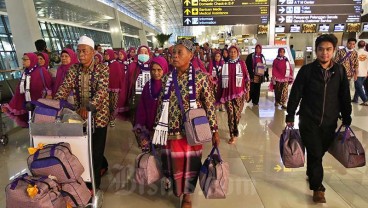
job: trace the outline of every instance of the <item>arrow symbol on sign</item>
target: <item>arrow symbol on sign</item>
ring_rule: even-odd
[[[281,23],[283,23],[285,20],[286,19],[282,16],[277,20]]]
[[[284,4],[286,1],[287,0],[279,0],[280,4]]]
[[[280,165],[276,165],[276,167],[274,167],[274,171],[275,169],[277,173],[278,172],[282,170],[282,167]]]
[[[184,21],[187,25],[191,23],[191,21],[188,17],[187,19],[184,20],[186,21]]]
[[[190,15],[188,14],[192,12],[188,9],[187,9],[183,12],[187,15]]]
[[[279,13],[280,11],[282,15],[285,11],[285,8],[284,7],[280,7],[282,8],[279,8]]]
[[[192,4],[190,2],[192,1],[189,0],[185,0],[184,3],[187,7],[189,4]]]

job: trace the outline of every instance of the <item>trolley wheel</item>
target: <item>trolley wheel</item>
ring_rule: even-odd
[[[0,143],[4,146],[6,146],[8,143],[8,136],[5,134],[1,136]]]

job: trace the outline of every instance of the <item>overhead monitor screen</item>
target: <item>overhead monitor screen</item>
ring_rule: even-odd
[[[364,32],[368,32],[368,23],[364,23],[363,26],[362,31]]]
[[[268,25],[258,25],[258,32],[256,33],[261,34],[267,34],[268,32]]]
[[[329,32],[330,26],[329,24],[320,24],[319,26],[319,30],[317,31],[322,32]]]
[[[335,24],[334,27],[334,32],[344,32],[345,28],[345,24]]]
[[[301,29],[300,25],[290,25],[290,33],[300,33]]]
[[[359,32],[361,27],[361,24],[359,23],[348,23],[347,25],[346,32]]]
[[[278,26],[276,27],[275,28],[275,32],[278,33],[284,33],[285,31],[285,26]]]
[[[317,25],[315,24],[303,24],[302,33],[316,33],[317,27],[316,29]]]

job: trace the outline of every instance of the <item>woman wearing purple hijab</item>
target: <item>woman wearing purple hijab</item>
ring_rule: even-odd
[[[127,55],[124,50],[120,50],[119,52],[119,56],[117,60],[119,63],[123,73],[122,84],[121,89],[119,94],[119,98],[117,106],[117,110],[120,114],[120,112],[124,112],[128,110],[128,108],[126,108],[127,104],[128,91],[127,90],[128,87],[127,82],[128,84],[127,76],[125,76],[127,72],[129,67],[129,63],[127,59],[128,59]]]
[[[53,86],[53,96],[55,95],[60,86],[63,82],[70,67],[74,64],[78,63],[77,55],[76,54],[73,50],[66,48],[61,52],[61,65],[58,67],[56,77]]]
[[[16,116],[26,114],[25,102],[33,101],[43,97],[46,95],[47,91],[51,91],[52,79],[46,68],[42,67],[38,65],[38,59],[36,53],[25,53],[22,58],[23,62],[24,71],[21,79],[16,89],[15,95],[12,98],[9,104],[4,104],[2,107],[3,112],[8,112]]]
[[[110,49],[106,49],[104,53],[105,59],[106,62],[109,67],[109,99],[110,119],[110,126],[113,127],[115,126],[115,119],[117,112],[116,110],[119,97],[119,93],[122,85],[123,83],[123,74],[124,74],[120,67],[120,65],[116,60],[114,51]]]
[[[161,79],[163,75],[168,73],[168,64],[164,57],[154,57],[150,64],[150,68],[151,78],[145,85],[143,89],[142,96],[138,104],[136,115],[135,125],[133,129],[137,137],[138,145],[144,150],[149,150],[150,136],[154,131],[153,128],[157,111],[158,103],[158,98],[162,88],[162,83]]]
[[[128,70],[127,75],[129,82],[128,81],[129,105],[129,111],[134,114],[130,115],[131,120],[134,126],[134,118],[136,107],[139,102],[143,89],[143,88],[147,81],[151,80],[150,69],[150,64],[151,60],[150,55],[150,49],[146,46],[140,46],[137,51],[138,52],[137,59],[139,61],[131,63]]]

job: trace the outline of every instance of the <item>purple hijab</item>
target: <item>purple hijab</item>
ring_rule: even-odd
[[[73,50],[66,48],[61,52],[61,54],[65,53],[69,55],[71,60],[69,64],[64,65],[60,65],[57,70],[57,72],[55,80],[53,87],[53,96],[54,96],[59,88],[62,84],[70,67],[75,64],[78,63],[78,59],[76,54]]]
[[[153,131],[154,122],[158,105],[158,101],[157,99],[161,91],[162,87],[162,80],[157,80],[152,79],[145,84],[140,101],[137,108],[136,114],[136,118],[135,129],[140,128],[140,129],[144,128],[149,131]],[[158,64],[163,70],[164,76],[168,71],[168,64],[165,58],[161,57],[156,57],[151,60],[150,69],[152,69],[153,64]]]

